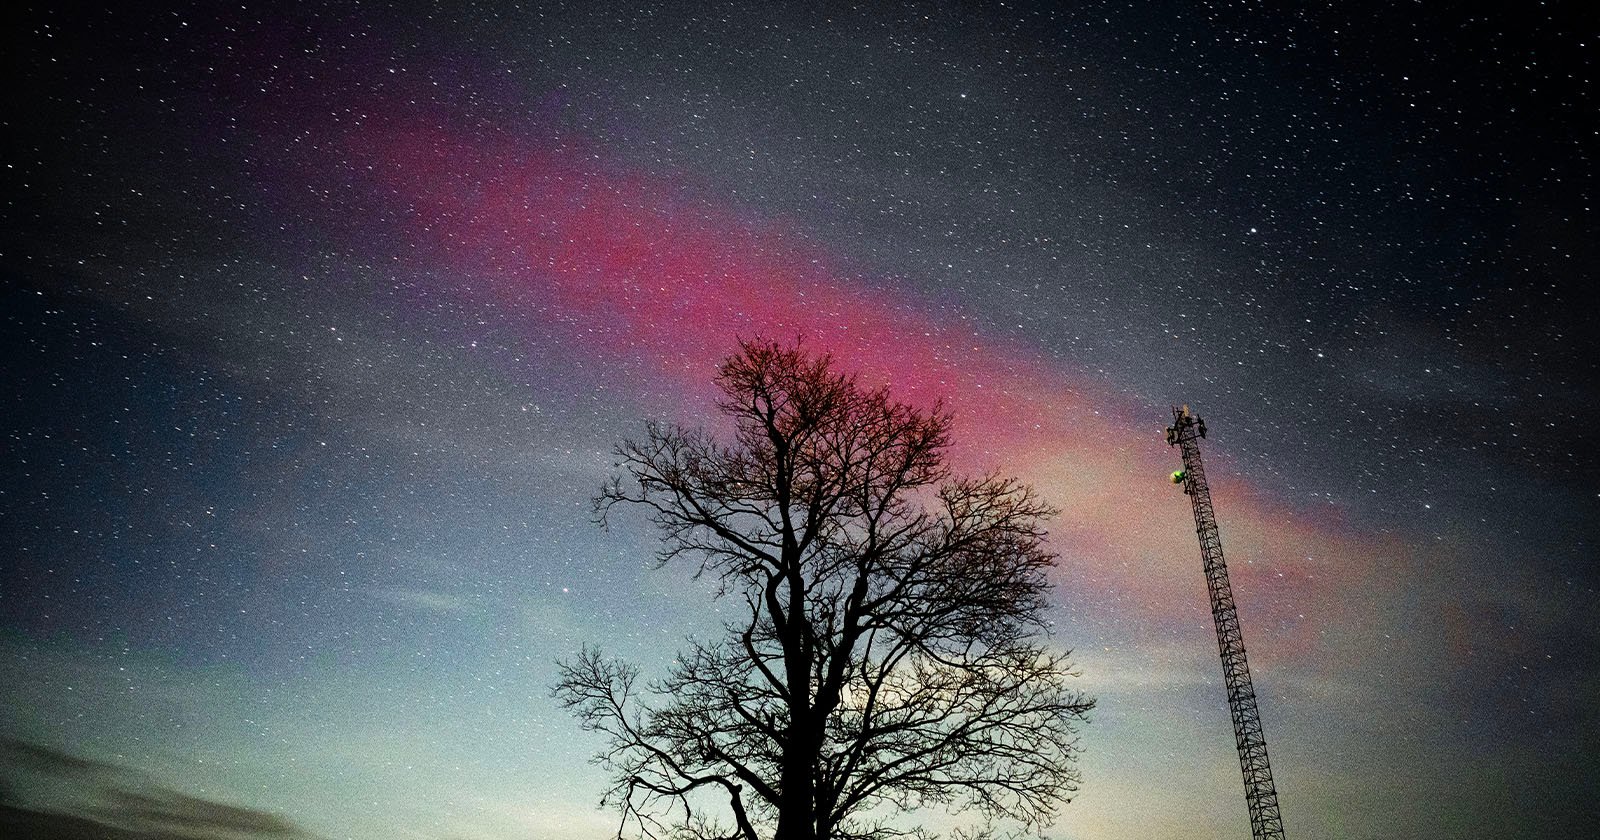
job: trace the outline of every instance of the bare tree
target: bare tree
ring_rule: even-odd
[[[719,370],[720,408],[733,422],[732,444],[719,443],[708,432],[658,425],[618,449],[621,471],[595,500],[602,524],[620,502],[648,509],[664,537],[661,564],[684,560],[721,583],[716,596],[743,605],[715,642],[689,642],[664,679],[644,687],[637,669],[588,648],[561,668],[555,696],[609,743],[597,759],[616,775],[604,802],[620,807],[620,836],[797,840],[863,840],[922,832],[896,827],[895,814],[931,806],[1040,829],[1076,787],[1076,729],[1093,702],[1067,686],[1067,660],[1042,646],[1044,598],[1054,557],[1042,544],[1041,520],[1055,513],[1026,487],[1001,478],[954,479],[943,462],[951,417],[940,409],[919,411],[836,371],[830,358],[764,341],[744,342]]]

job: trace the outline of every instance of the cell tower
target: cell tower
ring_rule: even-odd
[[[1265,740],[1215,516],[1197,441],[1206,436],[1206,425],[1185,406],[1173,408],[1173,425],[1167,429],[1167,443],[1181,447],[1183,469],[1172,473],[1172,482],[1183,486],[1191,501],[1210,600],[1254,840],[1282,839],[1284,835],[1278,799],[1272,777]]]

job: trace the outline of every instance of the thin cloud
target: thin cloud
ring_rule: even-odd
[[[444,592],[416,589],[386,589],[381,588],[368,591],[371,597],[390,604],[407,608],[444,614],[459,615],[471,612],[474,606],[465,599]]]
[[[0,834],[46,840],[259,840],[315,840],[313,836],[283,817],[274,813],[198,797],[168,788],[140,771],[120,765],[88,759],[26,741],[4,738],[0,744]]]

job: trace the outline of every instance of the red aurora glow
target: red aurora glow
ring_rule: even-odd
[[[1063,581],[1088,596],[1128,603],[1153,628],[1205,614],[1186,499],[1163,479],[1177,459],[1162,441],[1163,412],[1114,393],[1105,383],[1061,371],[1062,365],[1029,348],[982,337],[923,300],[836,280],[835,259],[813,241],[773,223],[751,223],[661,179],[605,169],[594,156],[562,143],[540,148],[511,141],[489,145],[435,131],[355,138],[347,153],[369,161],[383,193],[403,206],[411,237],[454,275],[491,286],[509,305],[525,306],[530,327],[580,343],[583,353],[647,364],[694,408],[708,403],[711,373],[738,336],[802,336],[872,382],[890,383],[899,397],[926,405],[940,398],[957,416],[955,463],[961,470],[994,470],[1022,477],[1066,511],[1054,527],[1058,548],[1070,559]],[[1226,454],[1213,447],[1225,538],[1244,597],[1258,593],[1251,620],[1274,623],[1287,649],[1317,644],[1294,634],[1296,604],[1333,602],[1326,590],[1352,586],[1366,574],[1374,548],[1328,516],[1309,518],[1272,503],[1264,494],[1230,479]]]

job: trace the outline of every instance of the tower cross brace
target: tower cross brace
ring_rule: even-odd
[[[1180,447],[1184,469],[1172,476],[1175,483],[1181,483],[1191,502],[1214,623],[1254,840],[1282,840],[1284,833],[1279,805],[1267,753],[1263,729],[1247,661],[1237,609],[1231,588],[1215,516],[1197,440],[1205,437],[1205,423],[1185,407],[1173,407],[1173,425],[1167,429],[1167,444]]]

